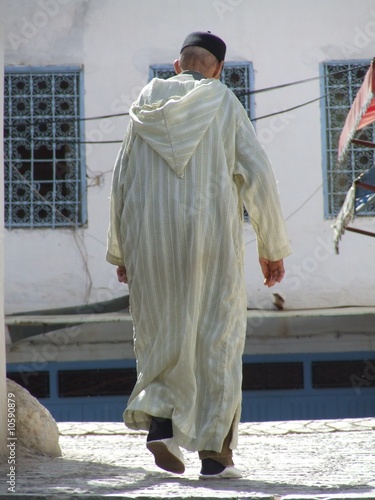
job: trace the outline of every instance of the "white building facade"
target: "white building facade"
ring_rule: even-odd
[[[273,163],[294,255],[286,260],[287,276],[284,283],[278,287],[288,309],[320,308],[351,305],[372,306],[375,301],[375,288],[370,277],[375,269],[374,256],[375,240],[347,234],[337,258],[332,243],[332,215],[328,218],[327,166],[325,159],[327,143],[321,109],[324,99],[290,111],[262,119],[266,115],[280,112],[322,97],[322,63],[357,61],[364,65],[374,56],[375,36],[375,2],[362,0],[360,10],[355,0],[301,1],[208,0],[201,2],[108,0],[104,2],[93,0],[15,0],[2,2],[2,18],[7,29],[5,63],[8,70],[15,69],[66,74],[71,70],[80,78],[74,96],[79,102],[73,119],[97,117],[126,113],[141,88],[149,79],[151,65],[173,64],[186,32],[209,29],[223,38],[228,45],[227,62],[250,62],[252,66],[252,91],[308,79],[304,83],[253,95],[253,116],[258,134]],[[111,173],[119,145],[102,142],[122,140],[127,126],[128,117],[112,117],[78,122],[76,140],[97,143],[78,145],[74,153],[78,158],[78,201],[81,220],[75,218],[62,202],[61,225],[51,229],[53,223],[49,214],[37,225],[26,215],[18,227],[15,213],[6,237],[6,311],[12,312],[93,302],[124,292],[114,285],[114,269],[104,261]],[[263,288],[251,229],[246,227],[246,279],[250,306],[269,308],[271,291]],[[37,203],[48,197],[49,191],[43,191]],[[369,217],[364,226],[373,227],[373,218]],[[26,201],[30,201],[33,193],[26,193]],[[31,109],[25,109],[26,116],[30,117]]]
[[[356,173],[373,165],[373,152],[354,152],[345,169],[337,171],[335,162],[336,144],[346,113],[375,53],[375,0],[142,0],[2,0],[0,9],[5,28],[5,314],[70,307],[110,300],[126,294],[126,287],[117,283],[115,269],[105,261],[108,202],[113,164],[128,124],[128,109],[150,77],[168,72],[187,33],[198,30],[210,30],[225,40],[227,47],[225,80],[241,99],[273,164],[293,252],[285,261],[286,278],[272,290],[263,286],[252,228],[245,223],[245,271],[249,310],[256,310],[261,319],[248,325],[262,325],[272,334],[247,346],[247,354],[288,354],[335,351],[336,335],[346,335],[342,352],[358,351],[358,359],[375,350],[373,312],[375,301],[375,239],[350,233],[344,235],[339,255],[335,255],[331,224]],[[43,354],[45,362],[92,360],[101,357],[101,347],[87,346],[100,333],[86,325],[82,335],[85,350],[78,354],[70,344],[54,354]],[[327,323],[310,331],[308,310],[316,310],[319,317],[329,308],[341,327]],[[8,357],[10,363],[31,363],[29,343],[11,348]],[[344,325],[349,323],[331,309],[350,307],[353,314],[364,314],[347,330]],[[361,220],[362,229],[374,229],[375,206]],[[105,356],[106,360],[132,356],[112,346]],[[115,344],[121,341],[121,327],[108,323]],[[273,304],[276,291],[284,300],[284,311],[278,313]],[[307,321],[293,333],[293,319],[303,314]],[[281,321],[274,315],[286,313]],[[325,345],[318,340],[323,334]]]

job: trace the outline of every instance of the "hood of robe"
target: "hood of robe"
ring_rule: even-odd
[[[129,113],[137,132],[168,164],[178,176],[183,177],[185,168],[201,140],[217,114],[227,89],[220,81],[214,79],[190,80],[181,81],[173,78],[168,80],[155,79],[151,81],[144,98],[146,104],[133,103]],[[173,96],[166,99],[160,98],[165,93]],[[147,104],[148,100],[153,104]]]

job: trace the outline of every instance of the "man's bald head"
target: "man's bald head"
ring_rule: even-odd
[[[211,68],[215,66],[218,62],[215,56],[205,49],[201,47],[195,46],[189,46],[184,49],[180,55],[180,65],[183,70],[191,70],[199,66],[203,68]]]
[[[224,62],[225,61],[219,62],[215,56],[205,48],[197,46],[187,46],[181,52],[179,60],[175,60],[174,66],[177,74],[183,71],[197,71],[207,78],[219,78]]]

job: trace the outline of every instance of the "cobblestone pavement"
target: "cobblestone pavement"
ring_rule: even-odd
[[[239,447],[235,455],[236,465],[245,473],[242,480],[213,480],[203,481],[198,479],[200,463],[196,453],[184,452],[186,463],[186,473],[180,476],[163,472],[154,465],[152,456],[145,448],[145,433],[128,431],[122,423],[60,423],[60,443],[63,453],[63,457],[54,459],[43,457],[19,457],[16,469],[16,493],[12,493],[14,499],[33,498],[86,498],[96,499],[101,497],[139,499],[153,498],[194,499],[277,499],[290,500],[311,498],[338,499],[364,498],[375,500],[375,418],[361,419],[251,423],[240,423]],[[0,484],[0,499],[8,498],[6,479]],[[2,465],[0,469],[1,477],[5,479],[10,467]]]

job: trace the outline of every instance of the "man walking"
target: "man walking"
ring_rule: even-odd
[[[219,79],[224,62],[226,46],[222,40],[209,32],[193,32],[184,40],[179,59],[175,61],[176,76],[167,80],[153,79],[144,89],[130,110],[130,125],[116,161],[112,183],[110,224],[108,234],[107,260],[117,266],[118,280],[128,283],[134,330],[134,341],[138,378],[124,414],[125,423],[130,429],[148,429],[147,448],[154,454],[156,465],[175,474],[185,472],[180,447],[198,452],[202,463],[200,478],[242,477],[233,463],[232,450],[237,446],[237,432],[241,407],[242,356],[246,331],[247,307],[243,265],[243,203],[248,211],[256,234],[259,260],[267,287],[281,281],[284,275],[283,259],[291,253],[272,168],[243,107],[236,97]]]

